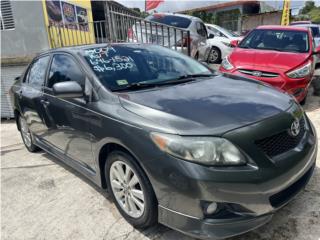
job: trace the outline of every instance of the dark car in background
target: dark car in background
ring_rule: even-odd
[[[11,96],[18,128],[27,149],[32,152],[40,148],[57,157],[75,169],[102,188],[107,188],[122,216],[135,227],[148,227],[157,222],[192,236],[204,239],[223,238],[243,233],[268,222],[276,211],[288,203],[308,182],[313,172],[317,150],[317,139],[315,129],[301,107],[292,97],[261,82],[230,74],[217,75],[203,65],[186,56],[163,47],[147,44],[101,44],[58,49],[43,53],[34,59],[20,79],[16,81],[11,90]]]
[[[320,47],[315,45],[310,29],[304,27],[288,26],[260,26],[249,33],[236,47],[232,53],[223,60],[220,67],[220,71],[252,78],[270,84],[275,87],[283,90],[291,94],[301,103],[305,102],[310,84],[313,76],[317,59],[316,55],[320,53]]]

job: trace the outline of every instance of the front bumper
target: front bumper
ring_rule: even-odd
[[[241,72],[236,68],[229,71],[225,69],[222,67],[218,70],[222,73],[228,73],[236,75],[238,75],[267,83],[279,89],[281,89],[291,94],[296,98],[298,102],[300,102],[305,99],[306,96],[308,92],[308,88],[311,82],[312,76],[310,75],[303,78],[297,79],[292,79],[286,76],[285,73],[281,72],[277,72],[278,76],[276,77],[258,77],[251,75],[245,74]],[[271,70],[267,69],[262,69],[264,68],[258,70],[262,71],[266,71],[267,72]],[[250,67],[245,68],[250,70]],[[273,71],[271,72],[275,72],[277,71]]]
[[[155,191],[159,205],[159,222],[169,227],[195,237],[205,239],[224,238],[244,233],[262,225],[270,220],[275,211],[285,205],[298,193],[304,188],[312,174],[317,152],[317,139],[315,131],[311,123],[305,137],[299,146],[286,154],[275,163],[266,158],[262,160],[256,151],[245,139],[256,138],[251,134],[257,134],[263,136],[269,131],[275,131],[271,128],[283,128],[282,123],[288,123],[288,118],[293,117],[288,113],[237,130],[231,131],[225,137],[255,155],[259,160],[258,166],[228,167],[209,167],[177,159],[154,149],[150,155],[145,157],[152,160],[144,162],[148,176]],[[202,202],[215,202],[219,204],[235,205],[240,207],[230,215],[217,218],[215,214],[208,215],[204,213]],[[264,127],[269,125],[269,130]]]
[[[159,207],[159,222],[167,226],[190,236],[201,239],[222,239],[242,234],[257,228],[265,224],[271,220],[274,213],[280,207],[273,210],[266,214],[255,216],[235,214],[233,217],[224,219],[204,218],[202,219],[197,217],[191,216],[160,206]],[[314,165],[309,168],[309,169],[302,177],[293,184],[276,195],[278,197],[285,194],[290,194],[284,197],[286,201],[281,206],[281,207],[288,203],[296,194],[300,192],[307,183],[312,175],[314,169]]]
[[[272,217],[272,214],[263,215],[258,217],[240,217],[236,219],[228,220],[223,220],[201,219],[195,218],[179,213],[173,211],[160,206],[159,209],[159,218],[162,224],[195,238],[204,239],[221,239],[241,234],[249,231],[259,227],[270,221]]]

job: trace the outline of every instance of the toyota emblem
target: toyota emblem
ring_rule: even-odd
[[[291,136],[296,137],[298,134],[299,136],[300,130],[300,124],[298,119],[296,119],[291,125],[290,131],[290,135],[293,135]]]

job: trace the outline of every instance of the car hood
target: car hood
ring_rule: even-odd
[[[256,81],[233,75],[225,74],[205,80],[200,80],[183,84],[133,92],[120,93],[119,97],[123,107],[129,111],[152,121],[163,129],[168,129],[168,132],[172,132],[183,135],[221,135],[228,131],[254,123],[273,116],[287,110],[293,103],[292,98],[284,94],[273,88]]]
[[[282,52],[267,50],[245,49],[240,48],[236,48],[230,56],[231,63],[237,68],[253,68],[252,70],[272,69],[286,71],[290,70],[304,63],[309,57],[309,53],[296,53]]]

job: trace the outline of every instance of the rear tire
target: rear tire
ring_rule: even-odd
[[[20,132],[23,142],[25,146],[29,152],[36,152],[40,150],[40,148],[35,145],[34,142],[34,138],[31,132],[30,131],[26,121],[20,114],[19,116],[19,126]]]
[[[152,187],[147,177],[141,168],[136,162],[132,156],[124,152],[116,150],[109,154],[105,165],[105,173],[107,186],[113,200],[122,216],[133,226],[139,228],[144,228],[152,226],[157,222],[158,213],[157,206],[157,201]]]
[[[220,63],[221,61],[221,53],[220,49],[216,47],[212,47],[210,50],[208,57],[207,62],[213,64]]]

